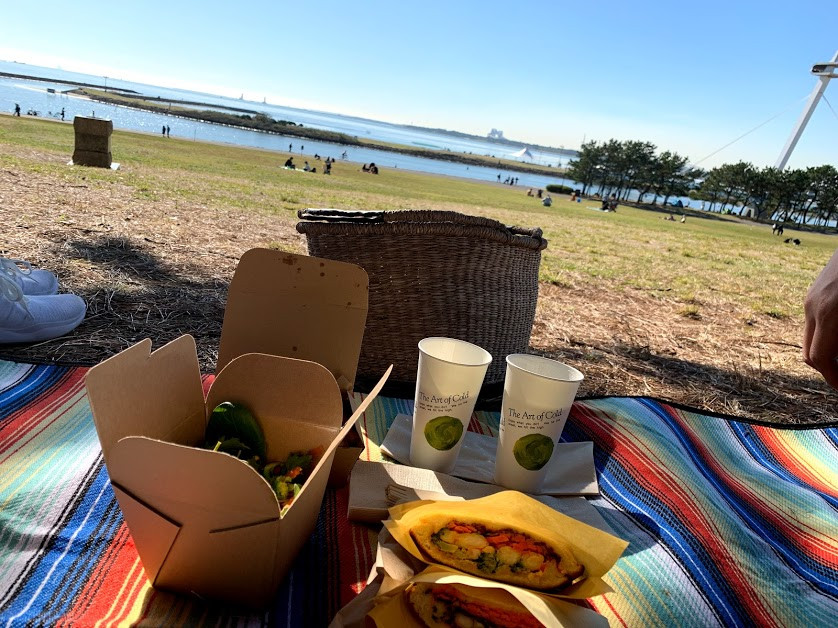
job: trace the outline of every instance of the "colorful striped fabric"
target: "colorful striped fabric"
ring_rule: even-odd
[[[32,625],[95,626],[122,625],[172,626],[214,625],[245,626],[325,626],[339,609],[363,589],[372,564],[378,531],[346,522],[348,490],[328,491],[314,532],[300,554],[271,607],[260,613],[208,603],[190,597],[153,590],[149,585],[109,483],[83,384],[85,369],[21,365],[0,361],[0,627]]]
[[[616,592],[589,600],[588,605],[608,618],[611,626],[700,626],[719,625],[838,626],[838,429],[777,429],[705,415],[646,398],[607,398],[576,402],[561,439],[567,442],[593,441],[601,496],[590,500],[617,534],[631,544],[606,579]],[[412,401],[385,399],[374,403],[361,420],[368,459],[380,459],[378,448],[394,416],[412,412]],[[499,415],[477,412],[468,428],[495,436]]]
[[[838,608],[838,429],[783,430],[714,417],[644,398],[609,398],[576,402],[562,440],[593,440],[602,495],[591,501],[617,534],[632,544],[607,577],[615,592],[587,602],[614,625],[835,625]],[[37,625],[265,625],[322,626],[363,588],[374,554],[376,529],[346,522],[347,490],[328,491],[316,528],[269,609],[257,613],[152,589],[148,584],[108,481],[83,385],[84,368],[23,365],[0,361],[0,626]],[[377,399],[362,419],[370,459],[379,459],[378,445],[395,414],[412,412],[411,400]],[[470,428],[494,435],[498,415],[478,413]]]

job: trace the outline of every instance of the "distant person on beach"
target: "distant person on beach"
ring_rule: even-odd
[[[500,172],[497,176],[497,179],[499,183],[501,180],[501,175]]]
[[[289,145],[289,152],[293,152],[293,146],[290,142]]]
[[[286,161],[284,165],[285,168],[293,169],[297,169],[294,163],[293,162],[293,157],[289,157]]]
[[[65,119],[65,110],[66,109],[62,108],[61,113],[61,120],[64,121]]]
[[[170,128],[167,124],[166,129],[166,136],[169,137],[170,137]]]
[[[17,103],[15,103],[14,114],[15,116],[20,117],[21,109],[20,105]]]
[[[166,127],[164,124],[162,127],[162,135],[166,136]]]
[[[302,154],[304,150],[304,146],[302,144],[300,147],[300,153]]]

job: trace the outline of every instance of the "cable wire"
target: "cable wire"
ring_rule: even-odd
[[[696,166],[701,163],[742,139],[753,132],[789,111],[793,107],[797,106],[801,102],[807,99],[808,95],[791,104],[783,110],[753,128],[745,133],[699,160],[691,165]]]
[[[838,119],[838,114],[829,102],[825,95],[822,95],[823,100],[825,101],[835,117],[837,121]]]

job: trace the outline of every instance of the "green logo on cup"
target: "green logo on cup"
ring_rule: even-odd
[[[519,465],[528,470],[534,471],[542,469],[550,459],[554,448],[554,444],[552,439],[542,434],[534,433],[523,436],[517,440],[513,448],[513,453],[515,458]]]
[[[463,433],[463,425],[460,420],[450,416],[440,416],[433,419],[426,424],[424,431],[425,438],[431,447],[441,451],[451,450],[459,441]]]

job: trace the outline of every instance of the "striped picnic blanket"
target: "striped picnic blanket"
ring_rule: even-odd
[[[607,617],[612,625],[832,625],[838,613],[838,429],[776,429],[702,414],[646,398],[607,398],[577,401],[562,438],[567,441],[592,440],[602,496],[591,500],[617,535],[631,542],[627,552],[606,577],[616,592],[587,601],[590,606]],[[347,490],[328,491],[316,527],[270,607],[258,613],[152,589],[148,584],[108,481],[83,385],[84,368],[24,365],[0,361],[0,626],[35,625],[267,625],[322,626],[363,587],[371,565],[377,529],[346,522]],[[377,447],[395,415],[412,411],[411,401],[379,398],[361,420],[370,459],[380,459]],[[477,413],[470,428],[493,435],[497,425],[497,414]]]

